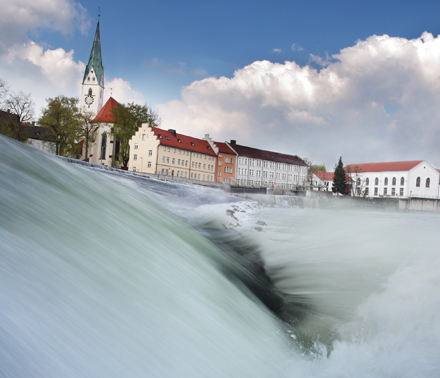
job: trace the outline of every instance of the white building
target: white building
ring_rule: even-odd
[[[407,161],[380,163],[351,164],[344,168],[346,172],[353,180],[353,195],[364,195],[369,197],[430,198],[439,198],[439,171],[425,160],[419,160],[417,161]]]
[[[308,166],[302,159],[297,156],[288,155],[239,145],[233,139],[228,145],[237,155],[235,171],[235,184],[241,186],[269,187],[287,189],[294,189],[298,186],[305,186],[307,183],[307,174]]]

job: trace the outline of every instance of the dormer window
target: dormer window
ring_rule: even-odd
[[[195,146],[194,142],[191,142],[191,145],[194,146]]]
[[[159,139],[162,139],[162,135],[160,134],[158,134]]]
[[[182,143],[180,139],[177,140],[179,141],[177,142]]]

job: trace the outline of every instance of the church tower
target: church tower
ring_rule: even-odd
[[[92,118],[96,116],[103,106],[104,88],[104,69],[102,63],[101,48],[99,24],[99,18],[98,21],[93,44],[89,60],[85,70],[82,85],[81,95],[80,99],[81,107],[83,111],[92,113]]]

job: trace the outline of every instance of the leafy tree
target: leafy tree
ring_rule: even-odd
[[[333,187],[332,189],[334,193],[339,193],[343,195],[345,195],[347,187],[346,174],[345,170],[344,170],[342,161],[342,157],[340,157],[339,161],[335,169],[334,174],[333,183]]]
[[[78,148],[77,144],[78,130],[81,125],[80,112],[78,108],[78,98],[70,98],[60,95],[54,98],[50,98],[46,99],[48,105],[43,110],[43,114],[38,122],[40,126],[49,128],[53,134],[53,142],[55,142],[56,148],[56,155],[71,155],[77,152]]]
[[[112,113],[115,118],[114,126],[112,132],[114,139],[119,146],[119,150],[116,154],[115,159],[121,163],[122,163],[122,167],[126,168],[129,160],[129,141],[138,129],[138,126],[143,123],[148,123],[152,126],[157,126],[160,122],[158,114],[146,105],[143,106],[132,103],[130,104],[119,104],[114,108],[112,109]]]
[[[303,158],[303,160],[308,166],[307,177],[307,181],[311,184],[309,185],[313,185],[313,176],[314,172],[319,171],[326,171],[326,168],[324,164],[322,165],[313,164],[311,160],[307,158]]]

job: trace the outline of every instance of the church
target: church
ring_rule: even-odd
[[[98,21],[96,31],[89,60],[84,73],[81,90],[80,105],[82,113],[87,115],[92,125],[92,133],[93,139],[90,141],[88,146],[83,145],[81,159],[93,163],[107,166],[111,166],[113,157],[118,153],[118,143],[115,143],[111,134],[111,130],[114,122],[112,111],[119,103],[111,96],[103,106],[104,94],[104,69],[102,61],[99,20]]]

